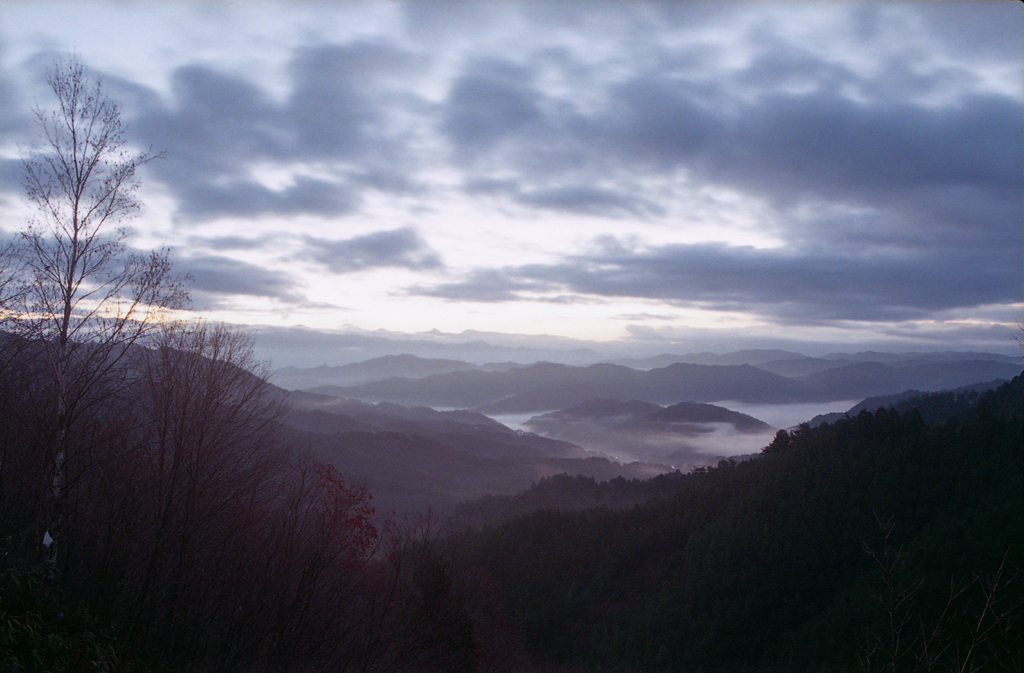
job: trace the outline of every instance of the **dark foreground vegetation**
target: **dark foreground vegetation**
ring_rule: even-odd
[[[538,511],[463,539],[462,562],[493,579],[511,621],[519,626],[528,647],[553,659],[595,671],[789,671],[819,670],[914,671],[1021,670],[1021,576],[1024,509],[1023,376],[1011,383],[983,395],[924,395],[916,399],[933,423],[927,425],[917,409],[879,409],[818,427],[779,433],[758,458],[741,463],[729,461],[679,477],[677,491],[626,510]],[[592,491],[586,484],[562,480],[568,494]]]
[[[90,389],[74,397],[78,414],[67,438],[66,492],[53,491],[53,401],[38,343],[6,339],[0,456],[0,671],[462,671],[571,670],[591,671],[1020,670],[1024,378],[978,396],[923,395],[917,401],[932,423],[915,408],[885,409],[779,435],[753,459],[644,481],[548,478],[517,498],[488,499],[464,509],[472,521],[505,520],[451,533],[426,517],[418,528],[374,517],[369,493],[283,439],[281,395],[253,372],[248,338],[221,326],[172,328],[146,347],[137,347]]]
[[[222,327],[201,325],[169,329],[153,346],[136,346],[91,387],[72,396],[75,416],[65,435],[54,424],[54,394],[39,344],[7,339],[0,409],[0,670],[6,671],[477,670],[449,663],[450,657],[483,659],[489,643],[482,628],[473,628],[465,607],[441,605],[451,592],[449,567],[405,532],[380,530],[366,490],[282,440],[280,396],[251,370],[249,338]],[[66,451],[57,480],[54,447],[59,443]],[[88,350],[66,370],[79,375]]]

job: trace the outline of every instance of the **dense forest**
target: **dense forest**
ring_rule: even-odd
[[[779,432],[758,458],[744,462],[728,461],[676,478],[676,491],[624,510],[601,507],[578,511],[540,510],[465,537],[462,562],[488,574],[530,649],[585,670],[660,671],[927,670],[1021,670],[1021,568],[1024,537],[1023,377],[981,396],[922,395],[916,399],[922,411],[881,409],[819,426]],[[567,494],[593,492],[587,481],[558,480]]]

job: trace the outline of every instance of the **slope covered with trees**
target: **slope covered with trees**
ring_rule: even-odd
[[[627,510],[538,511],[467,537],[464,564],[486,571],[499,588],[510,620],[520,625],[528,646],[550,658],[592,670],[655,671],[832,670],[1021,670],[1021,576],[1024,505],[1022,417],[1024,378],[1020,378],[977,399],[964,398],[961,408],[941,425],[927,425],[916,411],[877,410],[818,427],[779,432],[760,457],[743,463],[726,462],[687,476],[675,492]]]
[[[366,492],[343,481],[337,472],[290,449],[279,437],[281,404],[268,394],[265,381],[251,372],[249,338],[221,327],[200,325],[169,330],[150,348],[137,348],[120,360],[118,376],[101,384],[63,440],[66,450],[60,499],[53,492],[52,462],[41,440],[50,428],[53,391],[37,389],[35,348],[24,348],[4,382],[4,430],[0,439],[0,538],[3,580],[0,609],[14,624],[50,605],[54,618],[20,633],[16,627],[5,633],[0,660],[30,670],[61,669],[60,656],[82,656],[75,646],[45,655],[40,646],[65,629],[86,629],[84,623],[101,624],[108,638],[142,662],[181,670],[217,664],[226,668],[284,657],[321,661],[334,655],[355,622],[350,607],[364,589],[355,579],[377,537]],[[26,582],[37,586],[26,596],[17,592]],[[60,507],[60,530],[52,529],[55,509]],[[59,542],[59,555],[48,549]]]

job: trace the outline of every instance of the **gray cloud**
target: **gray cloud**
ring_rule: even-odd
[[[382,191],[404,193],[415,190],[409,174],[416,164],[402,144],[403,125],[394,120],[410,102],[410,95],[396,96],[394,75],[407,73],[412,66],[409,57],[390,47],[371,43],[298,49],[289,68],[292,86],[286,102],[277,103],[255,83],[202,66],[181,67],[172,74],[172,99],[166,102],[139,92],[133,97],[141,111],[131,125],[134,135],[166,150],[167,159],[153,166],[154,174],[171,188],[179,200],[179,214],[196,222],[217,217],[306,214],[335,217],[356,211],[361,202],[360,194],[367,187]],[[270,189],[250,174],[250,167],[263,162],[301,170],[306,162],[327,162],[333,174],[316,178],[299,175],[286,189]]]
[[[633,204],[656,200],[637,188],[645,177],[669,176],[684,170],[698,183],[721,185],[769,200],[786,216],[791,209],[818,202],[843,203],[888,213],[884,226],[925,227],[925,233],[946,220],[945,210],[908,197],[909,192],[974,189],[972,208],[981,212],[1019,210],[1019,186],[1024,180],[1024,110],[1020,98],[976,92],[977,76],[965,67],[914,68],[894,59],[882,74],[864,75],[770,34],[748,66],[731,72],[683,48],[656,50],[653,68],[625,71],[625,76],[606,81],[598,69],[573,60],[564,50],[554,59],[549,51],[536,53],[527,65],[490,57],[468,64],[445,100],[443,128],[457,158],[472,176],[465,186],[473,194],[483,185],[507,185],[506,196],[535,207],[597,212],[615,216],[638,213]],[[605,203],[554,195],[601,180]],[[556,94],[538,83],[549,79],[575,85]],[[976,220],[973,226],[1007,231],[1005,220]]]
[[[10,144],[25,143],[29,146],[39,141],[37,128],[32,127],[34,121],[31,111],[32,105],[13,82],[0,69],[0,147]],[[23,174],[21,160],[0,156],[0,194],[7,192],[16,194],[23,192]],[[0,56],[4,55],[6,45],[0,40]]]
[[[419,201],[408,208],[435,208],[433,185],[460,184],[467,198],[563,214],[568,227],[576,213],[676,227],[677,201],[718,188],[757,204],[762,226],[784,246],[770,250],[708,244],[634,248],[609,240],[593,254],[565,254],[559,263],[473,270],[463,280],[413,288],[409,292],[460,301],[571,300],[575,297],[642,297],[674,304],[751,311],[785,322],[907,320],[961,308],[1020,301],[1024,166],[1024,105],[1020,91],[1001,92],[989,82],[1020,66],[1021,14],[1011,3],[846,3],[834,5],[836,34],[825,41],[802,37],[811,26],[794,3],[764,9],[743,3],[590,3],[585,13],[570,3],[454,4],[410,2],[400,8],[411,37],[403,46],[372,34],[353,42],[297,48],[291,55],[282,96],[272,96],[264,84],[207,64],[174,70],[168,97],[126,80],[109,79],[111,90],[125,100],[131,132],[139,144],[167,150],[167,158],[146,167],[177,198],[179,220],[198,222],[224,216],[257,218],[261,215],[343,217],[366,207],[370,190]],[[410,227],[339,241],[307,236],[304,256],[338,274],[383,266],[428,271],[443,269],[442,258]],[[213,256],[191,258],[202,291],[284,297],[296,292],[287,276]],[[23,137],[17,108],[26,97],[0,75],[0,140]],[[0,159],[0,190],[20,191],[20,165]],[[258,171],[268,165],[292,173],[280,186],[271,186]],[[244,249],[256,241],[209,240],[205,251]],[[510,50],[509,36],[522,35]]]
[[[293,126],[298,147],[303,156],[336,159],[365,159],[372,154],[393,156],[400,151],[390,138],[388,106],[397,102],[387,98],[383,81],[393,74],[409,74],[413,65],[411,57],[390,47],[371,43],[299,49],[291,65],[293,87],[286,109],[289,122]]]
[[[467,193],[508,197],[525,206],[583,214],[590,214],[611,217],[657,217],[665,214],[665,209],[658,203],[636,195],[624,188],[620,190],[608,189],[585,184],[563,185],[548,188],[530,189],[517,180],[469,179],[462,185]]]
[[[470,71],[457,79],[450,90],[441,127],[451,139],[458,156],[466,160],[473,160],[494,150],[503,139],[527,134],[543,121],[543,115],[537,104],[541,95],[533,89],[529,70],[509,62],[487,59],[472,65]]]
[[[549,282],[527,277],[513,269],[481,269],[471,272],[465,280],[456,282],[439,284],[433,287],[419,286],[408,289],[409,293],[414,295],[431,296],[450,300],[488,302],[512,301],[521,299],[523,291],[547,291],[556,288]]]
[[[183,197],[180,212],[185,215],[201,219],[223,216],[233,216],[254,218],[266,215],[283,215],[312,214],[324,216],[333,216],[345,214],[355,210],[359,202],[358,195],[347,185],[312,178],[298,177],[293,185],[279,190],[270,189],[259,183],[251,180],[240,180],[221,185],[195,184],[182,185],[179,195]]]
[[[0,193],[6,192],[17,193],[23,191],[23,167],[19,160],[0,158]]]
[[[33,119],[30,110],[31,106],[17,86],[0,70],[0,141],[4,140],[7,135],[17,138],[31,129]],[[0,56],[4,55],[5,45],[0,41]]]
[[[605,241],[602,250],[592,255],[567,257],[560,263],[545,265],[534,264],[472,273],[465,281],[415,289],[417,293],[460,300],[505,301],[523,298],[521,292],[559,290],[598,296],[655,299],[678,305],[751,312],[785,322],[812,324],[838,320],[867,321],[920,319],[948,309],[1012,302],[1019,300],[1020,271],[1014,264],[977,266],[974,256],[950,251],[912,257],[900,254],[864,256],[831,249],[760,249],[719,244],[673,245],[633,251],[615,241]]]
[[[379,232],[344,240],[331,240],[307,236],[305,240],[306,248],[302,255],[322,264],[335,273],[348,273],[378,267],[396,267],[419,270],[438,269],[442,267],[441,259],[411,227]]]
[[[660,172],[686,169],[703,181],[739,189],[768,199],[784,210],[807,201],[843,202],[885,210],[905,219],[912,217],[920,203],[902,204],[908,190],[960,188],[977,188],[975,204],[986,211],[992,202],[1019,203],[1019,186],[1024,180],[1024,110],[1020,101],[991,95],[968,96],[955,105],[937,109],[904,101],[865,106],[833,92],[766,95],[751,103],[732,103],[740,109],[729,115],[711,105],[716,96],[654,73],[617,86],[612,95],[618,103],[589,125],[598,135],[579,139],[605,156],[587,165],[602,165],[610,154],[639,171]],[[976,224],[1006,230],[1006,222],[990,221]]]
[[[205,248],[216,251],[233,250],[251,250],[266,249],[273,245],[274,237],[264,236],[250,238],[239,236],[221,236],[219,237],[190,237],[187,245],[191,248]]]
[[[297,291],[297,285],[288,274],[271,270],[252,264],[218,255],[175,256],[175,270],[192,278],[189,288],[200,309],[218,305],[225,295],[240,295],[271,298],[291,302],[303,301],[302,295]]]
[[[619,215],[633,215],[637,216],[649,214],[658,215],[664,214],[664,209],[654,203],[638,198],[631,198],[613,191],[586,186],[573,186],[560,188],[541,190],[520,195],[518,200],[524,204],[555,209],[610,216]]]
[[[412,33],[459,33],[519,21],[540,35],[549,27],[570,25],[584,37],[613,24],[624,56],[602,60],[568,45],[525,40],[521,53],[499,53],[483,44],[462,47],[446,95],[436,106],[413,93],[416,77],[428,74],[437,45],[424,42],[416,55],[379,39],[296,49],[287,70],[289,91],[283,101],[274,100],[259,84],[202,65],[183,66],[173,73],[171,97],[165,101],[129,82],[115,82],[140,112],[132,121],[133,134],[169,154],[152,168],[180,199],[180,215],[192,220],[259,214],[341,216],[358,211],[367,188],[397,194],[424,193],[415,176],[420,169],[448,161],[464,175],[468,194],[485,182],[505,181],[510,188],[496,194],[527,207],[612,216],[659,217],[667,213],[660,194],[645,192],[644,180],[686,172],[697,182],[728,187],[771,200],[782,214],[809,202],[842,202],[882,211],[909,229],[920,219],[943,222],[945,209],[931,208],[925,219],[917,216],[934,200],[909,198],[905,191],[972,187],[979,212],[1010,211],[1024,179],[1021,99],[976,93],[977,75],[965,65],[924,66],[894,51],[883,72],[868,74],[788,38],[783,15],[750,24],[737,47],[753,56],[745,66],[726,65],[724,48],[701,41],[703,27],[743,25],[744,11],[695,3],[645,13],[611,3],[591,5],[584,19],[567,5],[490,7],[463,14],[452,25],[452,6],[411,3],[402,8]],[[996,63],[1010,60],[1014,21],[992,21],[994,14],[958,8],[875,7],[869,3],[836,10],[849,14],[847,39],[873,56],[887,26],[921,23],[933,32],[905,47]],[[270,189],[248,171],[261,161],[294,166],[313,161],[331,167],[283,189]],[[963,34],[981,35],[996,28],[1001,46],[968,49]],[[646,37],[666,24],[675,23],[682,37],[670,47]],[[433,154],[437,141],[447,144],[448,154]],[[974,226],[999,227],[987,219]]]
[[[669,246],[636,251],[608,245],[600,254],[568,256],[560,263],[474,271],[464,280],[411,291],[455,300],[508,301],[530,297],[528,293],[565,291],[608,297],[638,297],[725,310],[748,310],[784,322],[904,320],[932,316],[942,310],[1019,301],[1022,200],[1019,187],[1024,183],[1024,108],[1019,97],[975,92],[977,75],[963,67],[911,68],[894,59],[882,74],[865,75],[767,33],[759,36],[759,53],[748,66],[729,72],[695,52],[653,49],[655,66],[604,82],[595,71],[583,73],[589,106],[543,94],[537,82],[556,77],[557,60],[536,57],[532,67],[488,62],[466,67],[467,75],[451,87],[445,128],[456,153],[475,169],[466,193],[504,196],[529,206],[617,216],[660,213],[644,209],[643,176],[670,176],[682,170],[697,184],[722,186],[768,201],[775,208],[777,234],[789,244],[784,249],[764,250],[719,245]],[[879,27],[876,7],[863,7],[858,18],[865,41]]]
[[[406,33],[411,39],[416,40],[427,46],[444,43],[464,38],[500,24],[510,9],[506,3],[467,3],[460,0],[413,0],[401,3],[400,8]]]
[[[171,168],[163,173],[172,185],[184,180],[190,172],[200,177],[236,175],[240,168],[239,163],[286,156],[288,143],[286,120],[266,94],[256,86],[239,78],[219,73],[208,67],[189,66],[179,68],[172,74],[172,101],[162,105],[159,99],[150,101],[152,107],[142,112],[132,125],[137,136],[165,144],[169,159],[165,164]]]
[[[1020,60],[1021,18],[1020,8],[1010,3],[991,3],[982,11],[972,3],[938,3],[919,14],[921,20],[928,26],[934,37],[958,52],[971,54],[1004,62],[1016,62]]]
[[[717,145],[734,147],[732,154],[718,153],[711,157],[713,175],[767,193],[780,191],[796,196],[809,192],[828,198],[852,198],[869,202],[884,199],[894,190],[929,185],[983,185],[999,188],[1021,184],[1024,147],[1024,110],[1020,102],[997,96],[971,96],[954,106],[936,110],[909,103],[876,104],[868,107],[840,97],[827,95],[787,96],[777,95],[744,112],[734,136]]]

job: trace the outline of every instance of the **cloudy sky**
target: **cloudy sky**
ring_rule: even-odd
[[[607,2],[546,0],[466,2],[92,2],[0,1],[0,227],[9,235],[26,221],[18,158],[37,136],[30,110],[51,105],[42,74],[61,54],[75,53],[120,103],[133,143],[167,153],[144,169],[134,245],[172,245],[177,270],[191,275],[194,305],[207,316],[245,324],[392,335],[493,334],[543,335],[669,352],[767,346],[814,349],[983,350],[1017,353],[1024,275],[1024,5],[1017,2]]]

